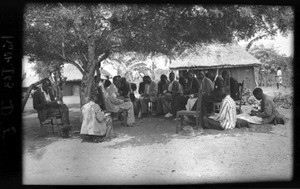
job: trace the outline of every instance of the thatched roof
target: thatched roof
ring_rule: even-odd
[[[250,54],[242,47],[236,44],[228,44],[224,45],[216,43],[212,44],[207,44],[209,45],[203,44],[202,47],[198,46],[192,49],[187,49],[171,62],[170,69],[174,69],[176,70],[180,69],[197,68],[202,68],[206,69],[210,68],[224,68],[237,67],[254,66],[258,66],[261,64],[260,61]]]

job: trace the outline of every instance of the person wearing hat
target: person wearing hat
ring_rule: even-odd
[[[62,137],[64,138],[68,138],[69,136],[69,132],[71,129],[69,118],[69,112],[68,107],[59,100],[55,98],[54,92],[52,87],[51,82],[48,78],[44,78],[42,82],[42,87],[39,88],[34,92],[33,97],[33,107],[38,113],[38,117],[40,121],[40,122],[44,122],[49,116],[59,114],[62,116]]]

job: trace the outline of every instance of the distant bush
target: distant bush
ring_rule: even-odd
[[[276,106],[277,107],[281,107],[286,109],[290,109],[293,105],[293,94],[289,94],[283,95],[283,94],[279,92],[280,93],[276,93],[274,98],[273,100]]]

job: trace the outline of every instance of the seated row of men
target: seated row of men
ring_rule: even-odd
[[[210,110],[212,109],[212,102],[222,102],[221,88],[224,87],[228,90],[230,90],[230,94],[233,99],[237,101],[238,95],[238,82],[234,78],[229,76],[229,72],[227,71],[222,72],[222,77],[218,77],[215,79],[212,73],[205,74],[204,71],[200,71],[195,77],[193,72],[191,71],[186,73],[185,77],[179,77],[179,81],[175,80],[175,75],[172,71],[169,75],[169,81],[166,75],[161,75],[161,80],[157,84],[151,80],[150,76],[145,76],[139,86],[139,92],[141,96],[136,102],[137,110],[139,114],[138,117],[142,117],[143,115],[147,114],[148,107],[147,106],[149,101],[153,103],[153,111],[157,114],[164,114],[166,118],[176,116],[176,112],[184,109],[189,110],[195,110],[199,89],[203,96],[203,101],[208,102],[205,106]],[[225,85],[228,78],[230,80],[230,84]]]
[[[169,73],[169,82],[165,75],[161,75],[161,79],[157,84],[151,80],[150,76],[145,76],[139,86],[140,99],[135,97],[134,92],[137,88],[135,84],[131,84],[119,76],[115,76],[112,84],[109,80],[105,80],[102,84],[104,89],[99,90],[99,85],[94,81],[91,98],[87,98],[86,103],[82,106],[83,120],[81,130],[81,134],[91,136],[97,136],[100,141],[112,135],[112,119],[102,111],[107,110],[111,112],[117,112],[121,109],[128,111],[127,126],[135,126],[135,112],[140,117],[148,112],[148,105],[151,101],[156,108],[155,109],[157,114],[163,114],[167,117],[175,116],[177,111],[185,109],[190,110],[195,109],[199,88],[203,95],[202,102],[202,109],[201,113],[205,115],[211,112],[210,103],[216,101],[222,101],[222,103],[219,114],[212,116],[204,117],[202,126],[203,128],[222,129],[231,129],[235,127],[237,117],[236,112],[236,108],[234,100],[238,98],[238,88],[237,81],[230,77],[230,86],[226,85],[226,82],[229,78],[229,71],[224,71],[221,77],[214,78],[211,74],[205,75],[202,70],[195,78],[193,72],[188,72],[185,77],[181,77],[176,82],[174,73]],[[51,91],[51,81],[47,78],[42,81],[42,87],[37,89],[33,96],[33,106],[38,112],[38,116],[41,122],[45,121],[48,116],[59,113],[61,114],[63,127],[62,128],[63,137],[69,137],[69,131],[71,130],[68,107],[60,101],[54,98],[54,94]],[[284,123],[284,117],[278,113],[272,100],[263,93],[262,89],[256,88],[253,92],[256,99],[261,101],[261,111],[251,111],[252,117],[258,117],[254,123],[262,124],[269,123]]]
[[[169,75],[169,81],[166,75],[161,75],[161,79],[157,84],[148,76],[144,76],[138,90],[140,97],[136,99],[134,92],[137,88],[135,84],[129,84],[126,79],[119,76],[115,76],[112,83],[108,80],[104,81],[105,94],[108,104],[115,104],[119,100],[119,107],[125,109],[129,109],[128,117],[131,122],[127,124],[133,127],[135,118],[134,115],[138,115],[138,119],[147,115],[149,110],[149,102],[151,102],[153,107],[153,111],[157,114],[163,115],[167,118],[175,116],[178,111],[183,110],[196,110],[199,89],[202,94],[201,113],[203,128],[215,128],[218,124],[220,129],[231,129],[235,127],[237,117],[235,100],[238,100],[239,96],[239,83],[232,77],[230,77],[230,72],[226,70],[222,72],[222,76],[215,78],[211,72],[206,74],[201,70],[195,78],[193,71],[189,71],[184,77],[179,77],[179,81],[175,80],[175,75],[172,71]],[[266,112],[261,114],[252,114],[260,117],[260,122],[252,122],[255,123],[266,123],[266,117],[271,117],[269,122],[276,120],[274,117],[278,117],[278,113],[274,105],[272,106],[270,101],[260,90],[258,95],[257,89],[253,91],[254,96],[259,100],[264,99],[262,103],[262,109],[267,108]],[[203,117],[206,115],[212,115],[212,102],[222,102],[220,113],[214,116]],[[111,93],[109,87],[114,87],[114,93]],[[189,121],[193,121],[193,117],[189,117]],[[269,106],[264,106],[265,102]],[[260,98],[260,95],[266,98]],[[244,119],[240,115],[239,118]]]

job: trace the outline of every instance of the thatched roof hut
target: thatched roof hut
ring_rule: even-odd
[[[62,75],[67,78],[63,90],[64,96],[79,95],[80,88],[81,82],[83,76],[82,74],[74,65],[70,64],[65,64],[62,71]],[[101,79],[106,79],[106,76],[112,77],[112,75],[107,71],[101,68],[100,71],[101,75]]]
[[[245,81],[245,85],[247,88],[254,89],[256,85],[255,81],[254,72],[254,67],[261,65],[260,61],[250,54],[242,47],[236,44],[221,44],[216,43],[212,44],[203,44],[194,48],[185,50],[185,51],[175,58],[175,60],[172,60],[170,67],[171,70],[179,70],[179,74],[182,75],[184,71],[189,69],[196,70],[205,70],[210,71],[216,73],[216,70],[218,70],[220,74],[225,69],[230,71],[232,76],[240,82]]]

